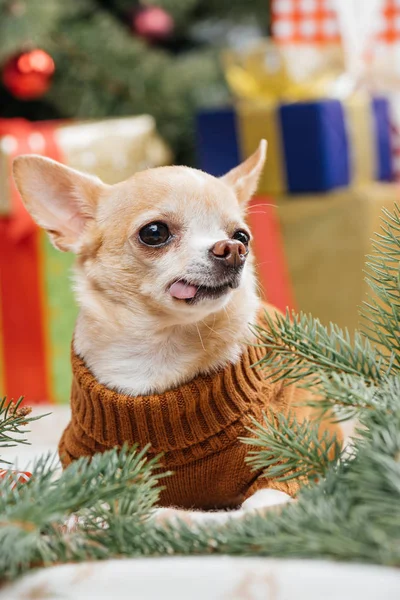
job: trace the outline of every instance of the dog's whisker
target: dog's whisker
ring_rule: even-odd
[[[202,337],[200,333],[200,331],[197,323],[196,322],[196,326],[199,337],[203,350],[206,351]]]
[[[271,264],[271,260],[267,261],[265,261],[256,263],[255,266],[256,267],[258,267],[265,264]]]
[[[248,213],[247,211],[247,216],[251,215],[260,214],[264,214],[262,215],[268,214],[267,211],[249,211]]]
[[[205,321],[203,321],[204,325],[210,329],[210,333],[208,337],[210,337],[212,333],[219,335],[220,337],[224,337],[222,335],[217,333],[214,328],[216,320],[216,313],[214,313],[213,324],[211,328]]]
[[[213,334],[219,337],[223,338],[225,337],[216,331],[211,327],[204,321],[201,321],[202,324],[210,330],[210,332],[207,339]]]
[[[257,286],[257,290],[260,296],[263,297],[265,296],[265,291],[263,286]]]
[[[275,207],[276,205],[272,203],[260,203],[256,204],[250,204],[247,209],[248,211],[252,209],[252,208],[263,207]]]
[[[224,306],[223,308],[225,312],[228,319],[229,324],[231,320],[231,319],[226,307]]]

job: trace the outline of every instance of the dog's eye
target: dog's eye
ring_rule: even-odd
[[[231,238],[241,242],[242,243],[246,246],[248,245],[250,240],[250,237],[245,231],[241,230],[237,230]]]
[[[166,243],[170,239],[171,235],[168,227],[165,223],[159,222],[154,222],[147,225],[140,229],[139,234],[139,238],[142,243],[149,246],[160,246]]]

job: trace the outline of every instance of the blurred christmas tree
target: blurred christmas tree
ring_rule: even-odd
[[[160,132],[174,148],[177,161],[187,162],[193,160],[193,116],[197,106],[226,101],[228,94],[218,57],[221,48],[268,31],[269,0],[157,0],[157,3],[126,0],[0,0],[0,117],[23,117],[34,120],[56,118],[98,118],[110,116],[149,113],[156,118]]]

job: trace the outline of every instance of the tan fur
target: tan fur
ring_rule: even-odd
[[[237,229],[248,228],[245,222],[245,204],[255,190],[265,159],[266,144],[263,140],[257,152],[244,163],[220,179],[187,167],[164,167],[141,172],[118,185],[106,186],[98,180],[43,158],[34,156],[18,157],[14,164],[15,180],[28,210],[39,224],[47,230],[56,248],[75,251],[77,258],[74,275],[75,289],[80,310],[74,337],[75,348],[101,383],[131,395],[161,392],[191,379],[201,372],[206,372],[238,359],[242,343],[248,336],[248,323],[254,319],[259,303],[250,255],[243,270],[240,285],[217,300],[203,300],[192,306],[171,297],[167,290],[174,280],[185,279],[196,283],[205,276],[199,269],[208,267],[208,251],[216,241],[230,238]],[[171,244],[160,249],[145,247],[138,239],[138,230],[151,221],[164,221],[176,237]]]

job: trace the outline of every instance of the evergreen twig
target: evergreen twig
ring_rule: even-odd
[[[87,458],[81,458],[60,473],[57,463],[50,454],[41,458],[32,466],[32,478],[23,484],[19,484],[17,474],[0,481],[0,577],[12,577],[33,565],[43,565],[62,560],[76,560],[78,556],[85,557],[105,558],[114,553],[119,554],[118,542],[127,523],[140,529],[148,518],[162,488],[158,485],[160,476],[153,473],[159,459],[146,460],[147,447],[139,452],[136,448],[117,450],[95,455],[91,461]],[[75,515],[75,529],[68,531],[68,518]],[[114,536],[114,545],[107,542]]]
[[[259,341],[259,345],[266,350],[265,356],[255,365],[269,371],[267,375],[275,381],[281,380],[287,383],[298,381],[302,381],[305,386],[312,387],[320,380],[320,373],[328,370],[333,373],[344,373],[357,376],[361,374],[364,378],[372,383],[381,381],[384,375],[386,364],[378,351],[365,336],[357,332],[352,342],[349,332],[333,324],[328,328],[324,327],[319,320],[303,313],[296,315],[287,311],[285,316],[278,314],[272,316],[265,312],[265,326],[253,326],[252,328]]]
[[[28,440],[22,436],[30,431],[23,428],[30,423],[40,418],[44,415],[34,417],[30,416],[31,411],[31,407],[22,406],[23,397],[20,397],[16,402],[8,401],[5,397],[0,400],[0,448],[12,447],[21,444],[29,444]],[[0,457],[0,462],[8,464],[8,461]]]
[[[379,345],[383,355],[390,358],[392,372],[400,372],[400,209],[396,203],[392,213],[383,208],[383,220],[382,233],[377,234],[373,246],[374,253],[367,257],[368,276],[367,281],[372,293],[368,301],[364,303],[362,314],[364,327],[366,334],[371,340]]]
[[[300,477],[306,480],[316,480],[325,476],[332,463],[340,459],[341,453],[341,447],[335,436],[330,436],[326,431],[321,435],[318,422],[312,421],[298,422],[295,416],[279,414],[275,415],[271,410],[264,414],[263,423],[258,422],[252,417],[253,428],[247,428],[253,437],[241,438],[244,443],[251,445],[252,449],[248,452],[247,461],[255,471],[263,470],[265,477],[282,481]]]

